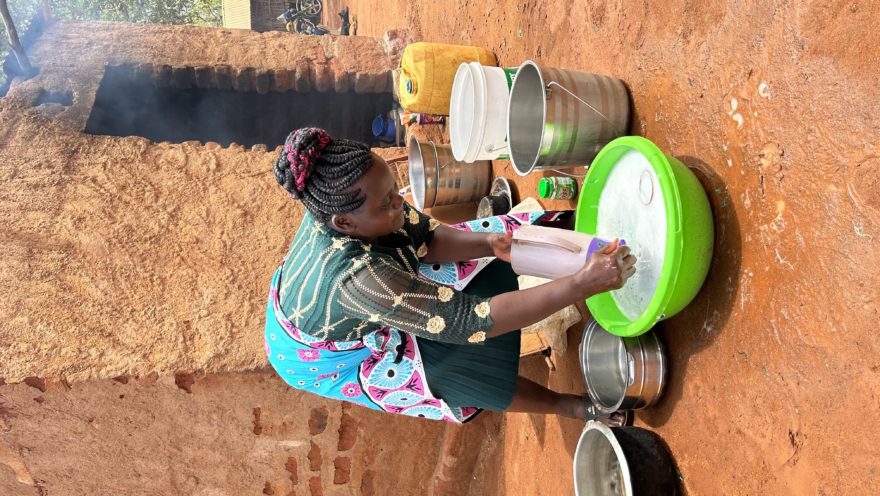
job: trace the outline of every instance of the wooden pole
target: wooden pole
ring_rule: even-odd
[[[8,7],[7,0],[0,0],[0,9],[10,45],[11,50],[15,55],[20,67],[24,72],[23,76],[28,79],[37,73],[30,63],[19,40],[17,32],[15,27]]]

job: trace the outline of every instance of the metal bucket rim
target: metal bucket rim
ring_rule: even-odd
[[[509,156],[515,172],[520,176],[526,176],[534,171],[540,156],[541,148],[540,144],[543,143],[546,129],[547,119],[547,87],[541,67],[532,60],[528,59],[521,64],[517,69],[516,76],[510,89],[510,96],[508,100],[508,109],[507,128],[508,144],[510,148]],[[542,121],[541,134],[538,141],[539,145],[534,157],[531,159],[531,163],[526,171],[522,172],[514,159],[512,143],[510,143],[511,135],[511,108],[513,105],[513,99],[514,91],[520,78],[521,72],[527,66],[534,68],[539,79],[542,93]]]
[[[441,169],[439,153],[436,144],[431,140],[429,140],[428,143],[431,147],[433,151],[434,157],[434,175],[433,200],[431,206],[425,208],[431,208],[437,205],[437,196],[440,190],[440,169]]]
[[[423,143],[419,142],[415,136],[410,136],[408,146],[408,153],[409,157],[408,164],[408,168],[415,206],[417,210],[421,211],[425,208],[431,208],[436,201],[438,168],[436,148],[431,142],[431,144],[435,151],[434,162],[435,160],[434,172],[435,178],[433,188],[433,199],[430,206],[424,203],[428,194],[425,161],[425,155],[422,149]],[[420,189],[412,182],[413,174],[414,162],[417,162],[421,167],[422,182]],[[421,199],[416,192],[421,190]]]

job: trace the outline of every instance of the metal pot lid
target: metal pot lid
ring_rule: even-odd
[[[494,179],[490,189],[489,196],[506,196],[512,209],[513,206],[513,196],[512,191],[508,180],[504,177],[499,176]]]

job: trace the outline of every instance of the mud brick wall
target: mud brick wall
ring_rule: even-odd
[[[347,403],[333,402],[289,388],[269,371],[205,376],[181,374],[176,377],[119,378],[82,383],[38,382],[0,386],[0,493],[5,496],[118,494],[185,495],[209,495],[213,494],[299,496],[422,494],[435,471],[443,441],[444,424],[400,417],[389,423],[387,415]]]
[[[41,116],[34,108],[14,109],[0,106],[0,118],[11,125],[0,130],[0,215],[7,220],[0,224],[0,288],[5,296],[0,301],[0,312],[6,323],[0,330],[0,377],[11,383],[30,377],[63,378],[71,381],[155,373],[166,376],[182,371],[247,371],[266,364],[262,335],[268,282],[301,220],[302,208],[281,190],[270,170],[277,153],[258,146],[247,150],[240,146],[222,148],[215,143],[153,144],[145,139],[82,135]]]
[[[193,26],[140,25],[122,23],[88,22],[58,22],[49,26],[27,53],[41,74],[31,80],[14,82],[8,98],[21,105],[33,105],[44,90],[71,94],[74,102],[54,117],[74,129],[84,129],[106,66],[129,64],[147,69],[177,85],[229,84],[234,88],[268,91],[294,87],[299,91],[313,89],[375,93],[391,91],[391,70],[399,64],[401,37],[407,36],[406,31],[396,31],[384,38],[320,36],[304,36],[278,32],[257,33],[247,30],[200,28]]]

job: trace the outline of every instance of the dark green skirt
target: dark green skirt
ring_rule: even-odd
[[[520,341],[520,331],[516,330],[498,337],[487,339],[483,344],[451,344],[416,338],[418,343],[428,385],[434,395],[453,407],[468,406],[491,410],[505,410],[512,401],[519,365]],[[517,277],[508,263],[496,260],[480,272],[463,292],[487,298],[518,289]]]

